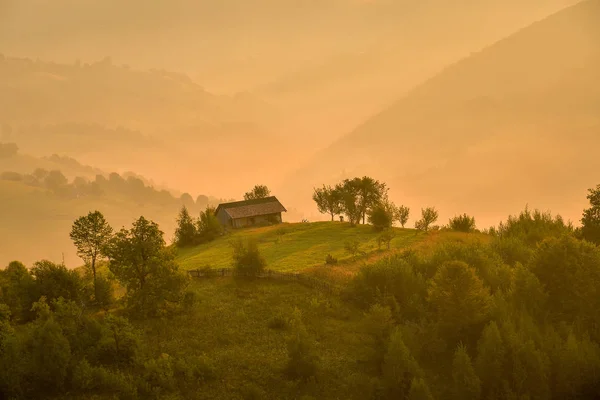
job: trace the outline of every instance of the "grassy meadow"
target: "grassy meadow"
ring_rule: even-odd
[[[326,256],[330,254],[342,264],[352,264],[354,258],[343,248],[346,242],[354,240],[360,242],[360,249],[365,253],[362,258],[374,256],[378,253],[377,238],[379,234],[369,225],[359,225],[351,228],[348,223],[334,222],[317,222],[313,223],[282,224],[274,226],[246,229],[235,231],[215,241],[190,248],[180,250],[178,258],[181,269],[190,270],[208,266],[212,268],[228,268],[232,266],[232,251],[231,242],[240,238],[253,238],[257,240],[261,253],[265,258],[269,269],[288,272],[307,270],[324,264]],[[393,228],[395,236],[391,243],[391,250],[403,249],[421,241],[426,236],[411,229]]]

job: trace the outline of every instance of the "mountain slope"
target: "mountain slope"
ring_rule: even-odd
[[[375,116],[317,156],[294,180],[314,185],[346,175],[369,173],[388,181],[395,195],[417,206],[436,203],[444,216],[466,211],[477,214],[486,223],[496,222],[502,215],[498,208],[515,212],[527,203],[560,212],[573,219],[577,219],[585,198],[585,191],[599,179],[594,173],[600,165],[597,149],[600,142],[600,27],[600,0],[589,0],[555,14],[457,63],[415,89],[383,112]]]

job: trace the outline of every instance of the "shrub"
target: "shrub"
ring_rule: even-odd
[[[310,337],[302,320],[300,311],[295,308],[291,320],[291,326],[292,330],[288,342],[288,362],[285,369],[286,374],[291,378],[295,379],[308,380],[316,375],[317,369],[318,356],[316,350],[314,340]]]
[[[356,258],[361,252],[360,246],[360,242],[355,239],[344,242],[344,246],[345,250],[354,258]]]
[[[274,315],[269,321],[268,326],[270,329],[277,330],[284,330],[288,328],[289,324],[288,320],[283,316],[281,315]]]
[[[415,228],[422,231],[427,232],[430,226],[437,221],[438,217],[438,212],[433,207],[429,207],[422,210],[422,218],[415,223]]]
[[[534,246],[546,238],[551,237],[559,237],[565,234],[573,234],[573,228],[570,224],[566,224],[560,215],[553,217],[551,213],[544,213],[538,210],[532,212],[527,208],[517,216],[510,216],[506,222],[501,222],[496,230],[497,236],[501,238],[517,238],[521,240],[526,244],[530,246]]]
[[[326,257],[325,262],[326,265],[334,265],[338,263],[338,259],[334,257],[330,254],[329,253]]]
[[[114,303],[114,292],[112,282],[107,278],[103,276],[98,276],[96,280],[96,297],[95,301],[98,306],[106,310]]]
[[[380,231],[391,227],[393,222],[394,217],[393,210],[387,208],[383,205],[378,205],[369,211],[368,220],[373,226],[375,230]]]
[[[266,265],[266,261],[259,251],[257,243],[254,239],[249,239],[245,242],[240,239],[233,243],[233,253],[234,267],[237,274],[244,276],[255,276],[264,271]]]
[[[466,213],[462,215],[456,216],[449,221],[449,228],[454,231],[463,232],[472,232],[476,229],[475,222],[475,218],[467,215]]]
[[[382,244],[386,244],[387,249],[389,250],[390,248],[391,241],[392,241],[394,237],[394,233],[391,229],[383,232],[377,237],[378,248],[380,249]]]

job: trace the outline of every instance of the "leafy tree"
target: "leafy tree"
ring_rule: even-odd
[[[463,232],[471,232],[476,229],[475,222],[475,218],[471,217],[466,214],[456,216],[449,221],[449,228],[454,231]]]
[[[232,243],[233,249],[233,259],[236,272],[244,276],[255,276],[263,271],[266,266],[266,261],[259,251],[257,242],[253,239],[250,238],[245,242],[240,239]]]
[[[573,229],[570,224],[566,224],[560,215],[553,217],[551,213],[544,213],[538,210],[531,211],[527,208],[517,216],[510,216],[506,222],[501,222],[496,230],[498,237],[503,239],[510,238],[515,238],[519,239],[524,243],[533,247],[548,237],[559,237],[565,234],[569,234],[573,233]]]
[[[438,212],[433,207],[429,207],[422,210],[422,218],[415,223],[415,228],[423,231],[427,232],[430,226],[437,221],[438,217]]]
[[[51,170],[45,178],[44,182],[47,188],[55,192],[58,192],[65,187],[68,183],[68,181],[61,171],[55,170]]]
[[[408,400],[434,400],[428,386],[425,381],[421,378],[413,378],[411,385],[410,391],[408,396]]]
[[[460,344],[455,352],[452,365],[453,389],[453,398],[456,400],[478,400],[481,395],[481,382],[479,378],[475,373],[471,360],[464,345]]]
[[[200,213],[200,217],[197,221],[197,230],[200,243],[201,242],[206,242],[211,241],[222,235],[223,231],[223,227],[219,221],[215,214],[215,208],[208,206],[204,211]]]
[[[85,216],[78,218],[74,223],[70,235],[77,250],[77,254],[84,260],[86,267],[90,269],[93,277],[94,289],[94,295],[96,302],[98,299],[96,262],[103,257],[103,252],[112,235],[113,231],[100,211],[94,211]]]
[[[195,224],[193,220],[188,211],[187,207],[184,205],[181,209],[178,217],[176,222],[177,226],[175,233],[175,244],[179,247],[184,247],[194,245],[196,242],[198,232]]]
[[[50,172],[45,169],[41,168],[36,168],[33,173],[32,175],[39,181],[43,181],[47,177],[49,173]]]
[[[244,198],[245,200],[249,200],[266,198],[270,196],[270,191],[266,185],[257,185],[249,192],[245,193]]]
[[[392,314],[390,308],[378,304],[374,304],[366,315],[364,323],[365,330],[372,340],[372,344],[370,347],[369,359],[373,361],[375,367],[380,373],[383,366],[384,358],[386,354],[389,340],[393,327],[393,323]]]
[[[152,315],[167,311],[168,305],[177,304],[181,301],[187,282],[187,277],[179,273],[174,252],[166,247],[162,232],[156,223],[141,217],[133,223],[131,230],[121,229],[110,241],[107,252],[109,260],[109,269],[127,290],[128,303],[131,309],[142,315]]]
[[[393,230],[389,229],[385,229],[377,238],[377,240],[379,248],[381,248],[381,244],[386,244],[387,250],[388,248],[389,251],[391,242],[395,236]]]
[[[488,315],[491,301],[489,290],[485,287],[473,268],[461,261],[451,261],[443,264],[429,283],[428,294],[429,303],[434,311],[438,316],[440,322],[447,332],[447,338],[451,341],[469,332],[468,329],[485,321]]]
[[[314,189],[313,199],[317,205],[319,212],[323,214],[329,214],[331,217],[331,221],[333,221],[335,216],[342,212],[341,194],[338,189],[333,187],[324,185],[321,189]]]
[[[387,193],[387,189],[385,183],[382,183],[370,177],[365,176],[362,178],[355,178],[357,188],[358,188],[360,200],[360,207],[363,225],[365,224],[367,212],[382,203]]]
[[[111,313],[107,313],[104,317],[102,327],[104,331],[102,340],[99,344],[100,350],[100,359],[107,363],[128,364],[133,363],[138,353],[140,345],[140,332],[137,331],[126,318],[115,315]]]
[[[197,209],[204,209],[209,206],[209,200],[208,196],[204,195],[199,195],[196,200],[196,205]]]
[[[372,224],[376,231],[382,231],[392,227],[393,219],[393,211],[388,207],[383,204],[378,204],[371,209],[368,213],[368,220],[370,224]]]
[[[314,340],[310,337],[302,320],[301,311],[295,308],[290,321],[291,331],[289,336],[287,349],[288,351],[288,360],[285,371],[290,378],[306,380],[315,376],[317,372],[319,359]]]
[[[5,270],[0,270],[0,302],[5,303],[9,308],[11,312],[12,318],[18,321],[26,321],[32,317],[30,312],[31,304],[38,299],[33,297],[34,290],[33,289],[34,281],[29,270],[20,262],[14,261],[9,264]]]
[[[396,210],[395,218],[400,224],[403,229],[408,221],[410,213],[410,208],[403,205],[400,205]]]
[[[559,238],[549,238],[542,242],[538,247],[530,263],[530,270],[536,275],[548,294],[547,307],[556,320],[572,322],[578,320],[589,327],[596,325],[600,320],[597,311],[600,306],[600,300],[597,293],[600,282],[600,249],[594,245],[585,241],[580,241],[571,236],[563,236]]]
[[[78,273],[74,270],[68,270],[64,264],[56,264],[46,260],[36,262],[30,272],[34,278],[34,284],[32,290],[33,295],[37,298],[45,296],[50,302],[61,297],[65,299],[78,302],[81,297],[83,287],[83,283]]]
[[[351,239],[353,240],[349,240],[344,243],[344,248],[355,260],[358,255],[362,253],[361,249],[360,248],[360,242],[355,239]]]
[[[589,193],[587,197],[590,203],[590,208],[584,210],[583,216],[581,221],[582,225],[581,230],[581,234],[584,239],[600,246],[600,184],[594,189],[589,189]]]
[[[362,209],[361,200],[359,194],[360,189],[359,185],[360,181],[358,178],[353,180],[345,180],[343,184],[336,186],[336,191],[339,191],[341,202],[341,211],[347,216],[351,226],[353,226],[360,222],[360,219],[362,215]]]
[[[482,393],[483,398],[495,399],[499,398],[501,394],[505,363],[506,349],[496,322],[492,322],[485,327],[477,345],[477,356],[475,360],[476,370],[481,381]]]
[[[405,398],[409,394],[412,382],[414,378],[420,378],[422,373],[418,364],[403,341],[400,330],[396,329],[391,335],[387,352],[384,358],[383,373],[383,383],[388,398],[400,399]]]

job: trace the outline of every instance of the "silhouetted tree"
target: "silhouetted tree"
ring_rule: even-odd
[[[448,226],[451,230],[461,232],[471,232],[476,229],[475,222],[475,218],[468,216],[465,212],[465,214],[457,216],[449,220],[449,224]]]
[[[103,256],[105,248],[112,236],[113,231],[111,227],[105,219],[102,213],[98,211],[94,211],[85,216],[78,218],[74,223],[69,237],[72,239],[77,250],[77,254],[84,260],[86,267],[90,269],[93,277],[95,301],[98,296],[97,283],[96,262]]]
[[[583,216],[581,221],[582,225],[581,230],[581,234],[584,239],[600,246],[600,184],[594,189],[590,189],[587,198],[590,203],[590,208],[584,210]]]
[[[324,186],[319,189],[314,189],[313,199],[317,205],[319,212],[323,214],[329,214],[331,217],[331,221],[333,221],[335,216],[341,213],[342,209],[341,200],[341,193],[337,189],[330,186]]]
[[[396,220],[400,223],[403,229],[408,221],[410,213],[410,208],[403,205],[402,205],[398,207],[397,207],[395,216],[394,216]]]
[[[256,185],[251,191],[244,194],[244,199],[247,200],[260,199],[265,198],[270,196],[270,191],[267,186],[263,185]]]
[[[438,212],[433,207],[429,207],[422,210],[422,218],[415,223],[415,228],[423,231],[427,232],[432,224],[436,222],[438,218]]]
[[[187,207],[184,205],[181,209],[177,219],[177,225],[175,233],[175,243],[178,247],[182,247],[194,245],[197,240],[198,231],[194,222],[188,211]]]
[[[340,185],[336,186],[336,190],[340,193],[341,205],[341,210],[346,215],[351,226],[353,226],[360,222],[362,214],[360,194],[359,179],[354,180],[346,180]]]

